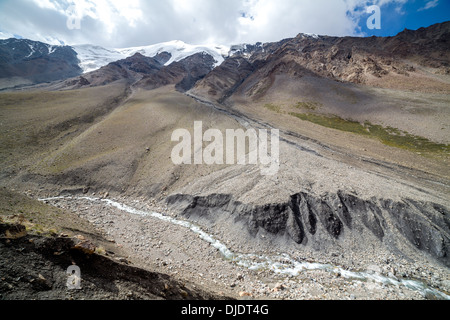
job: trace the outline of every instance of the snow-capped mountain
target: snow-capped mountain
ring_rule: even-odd
[[[112,62],[130,57],[137,53],[141,54],[148,57],[153,57],[163,52],[171,53],[171,58],[165,65],[169,65],[174,62],[179,61],[195,54],[204,52],[212,56],[216,62],[215,66],[220,65],[228,54],[231,48],[221,45],[191,45],[177,40],[168,42],[146,46],[114,49],[109,49],[92,45],[75,45],[71,47],[77,52],[81,67],[84,73],[90,72],[98,69]]]
[[[79,65],[84,74],[98,69],[110,63],[126,58],[126,56],[114,49],[107,49],[99,46],[91,45],[76,45],[71,47],[75,51],[80,62]]]
[[[259,50],[262,51],[264,50],[263,45],[263,43],[259,42],[255,44],[242,44],[234,45],[230,47],[229,56],[242,55],[247,57],[251,55],[253,53]]]
[[[4,40],[0,40],[0,78],[1,79],[0,89],[23,84],[28,84],[45,82],[58,80],[79,75],[83,71],[80,67],[76,52],[70,46],[62,46],[52,45],[32,40],[11,38]]]
[[[127,48],[116,48],[112,49],[94,45],[76,45],[70,46],[56,45],[25,39],[10,38],[5,40],[0,40],[0,79],[8,79],[0,83],[0,89],[19,85],[32,84],[66,79],[95,71],[109,64],[132,57],[137,54],[150,58],[158,56],[164,56],[161,66],[168,66],[175,62],[179,62],[199,54],[211,57],[210,62],[206,57],[208,71],[220,65],[228,55],[230,48],[222,45],[192,45],[179,41],[173,41],[146,46]],[[198,64],[202,59],[194,59]],[[14,79],[13,83],[9,79]]]

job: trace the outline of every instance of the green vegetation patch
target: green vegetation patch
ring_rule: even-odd
[[[92,230],[87,222],[80,219],[70,213],[43,203],[18,193],[10,191],[5,188],[0,188],[0,223],[14,224],[19,223],[25,226],[27,233],[36,235],[47,236],[53,236],[62,233],[73,233],[79,230]],[[83,233],[82,231],[77,233]]]
[[[295,106],[296,108],[301,109],[305,109],[309,110],[314,111],[323,106],[321,105],[323,104],[316,102],[298,102]]]
[[[288,113],[289,114],[302,120],[311,122],[325,127],[353,133],[377,139],[386,145],[420,153],[450,153],[450,145],[435,143],[423,137],[413,135],[395,128],[389,127],[384,127],[380,125],[376,125],[366,122],[363,124],[356,121],[348,120],[335,116],[328,116],[316,114]]]
[[[282,113],[280,106],[275,105],[271,103],[267,104],[266,103],[264,107],[267,109],[277,113]]]

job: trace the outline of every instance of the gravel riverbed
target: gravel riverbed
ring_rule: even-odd
[[[117,207],[93,195],[92,198],[84,197],[65,197],[42,200],[49,204],[69,210],[92,223],[112,242],[129,252],[128,262],[143,268],[169,274],[183,281],[189,281],[206,290],[240,299],[277,299],[300,300],[308,299],[345,300],[401,300],[406,299],[420,300],[437,298],[432,292],[410,288],[400,283],[388,284],[379,280],[381,275],[398,282],[406,278],[420,279],[436,292],[447,292],[450,282],[450,274],[443,269],[431,270],[422,268],[413,264],[406,264],[393,257],[367,257],[368,265],[372,266],[365,272],[372,276],[367,279],[359,279],[345,276],[346,271],[356,271],[357,265],[342,265],[334,271],[318,269],[301,271],[297,274],[279,274],[269,267],[250,269],[231,259],[226,259],[221,252],[190,229],[186,227],[148,215],[133,214]],[[282,262],[284,252],[274,251],[268,246],[264,247],[261,241],[252,243],[238,239],[226,239],[226,234],[219,226],[211,227],[198,225],[202,231],[219,241],[234,253],[255,254],[250,260],[259,260],[257,256],[274,257]],[[165,206],[152,201],[117,199],[117,203],[125,204],[132,208],[148,213],[157,212],[178,221],[185,221]],[[330,261],[319,253],[306,251],[288,254],[292,257],[300,261],[335,265],[335,261]]]

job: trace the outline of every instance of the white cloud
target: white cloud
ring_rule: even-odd
[[[5,39],[14,38],[14,35],[10,33],[0,31],[0,39]]]
[[[430,9],[435,7],[438,6],[439,2],[439,0],[431,0],[433,1],[428,1],[425,6],[419,9],[418,10],[418,11],[422,11]]]
[[[53,10],[56,11],[60,11],[61,9],[61,4],[57,2],[54,2],[50,0],[34,0],[34,1],[40,8]]]
[[[302,32],[336,36],[359,35],[358,22],[364,14],[368,0],[124,0],[1,0],[0,5],[0,29],[6,32],[37,40],[48,38],[58,39],[70,44],[92,43],[108,47],[122,47],[137,46],[173,40],[181,40],[194,44],[208,43],[227,44],[277,41],[284,38],[293,37]],[[66,23],[68,18],[75,16],[80,20],[81,30],[69,30]],[[373,0],[370,4],[384,5],[390,3],[395,3],[400,7],[408,0]],[[76,10],[68,10],[73,5]]]
[[[237,29],[237,36],[238,40],[244,41],[249,38],[255,41],[272,41],[288,37],[292,37],[301,32],[334,35],[348,35],[354,34],[356,23],[347,17],[347,4],[343,1],[309,0],[304,0],[300,2],[294,0],[290,1],[253,0],[246,3],[244,10],[247,14],[247,18],[239,18],[240,25]]]

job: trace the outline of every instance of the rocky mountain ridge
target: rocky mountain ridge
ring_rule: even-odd
[[[190,85],[182,85],[184,90],[190,89],[196,81],[208,76],[197,85],[196,92],[206,94],[216,101],[223,100],[233,92],[249,78],[247,82],[252,84],[250,88],[245,88],[246,94],[255,97],[261,96],[277,74],[287,74],[296,78],[308,74],[329,79],[357,84],[378,85],[385,80],[389,81],[392,76],[402,76],[407,77],[425,68],[435,74],[449,75],[450,71],[450,21],[414,31],[406,30],[393,37],[372,37],[368,38],[348,37],[334,37],[300,34],[294,38],[281,40],[280,42],[233,45],[226,55],[223,47],[192,47],[180,42],[170,43],[139,48],[133,48],[112,52],[105,49],[97,55],[91,47],[81,46],[53,46],[25,39],[0,40],[0,55],[2,59],[0,69],[2,78],[24,77],[26,84],[62,80],[79,75],[84,71],[79,66],[88,63],[98,65],[95,59],[106,60],[100,65],[117,58],[112,64],[135,57],[156,57],[162,54],[171,55],[162,65],[175,63],[173,72],[185,72],[184,68],[176,64],[191,58],[190,67],[204,70],[192,77]],[[167,75],[153,81],[168,84]],[[192,58],[200,55],[212,57],[205,60]],[[163,49],[177,47],[177,52],[171,53]],[[155,87],[155,83],[149,85],[149,81],[141,86]],[[108,51],[108,57],[104,57],[103,51]],[[116,75],[110,79],[114,80],[121,78]],[[147,75],[146,70],[141,70],[143,75]],[[125,59],[118,59],[127,55]]]
[[[236,48],[236,53],[230,57],[220,66],[216,68],[199,83],[194,90],[196,94],[210,97],[213,101],[222,101],[241,88],[245,95],[255,99],[263,96],[273,83],[276,75],[287,75],[294,80],[307,75],[343,82],[373,86],[390,87],[403,89],[406,81],[413,82],[416,74],[425,71],[429,73],[422,76],[421,83],[432,79],[434,75],[450,75],[450,21],[427,28],[422,28],[416,31],[406,30],[393,37],[372,37],[368,38],[319,36],[315,37],[299,34],[296,38],[286,39],[276,43],[261,44],[253,47],[248,47],[244,50]],[[416,85],[415,90],[421,90],[421,85]],[[407,80],[398,81],[399,76]]]

